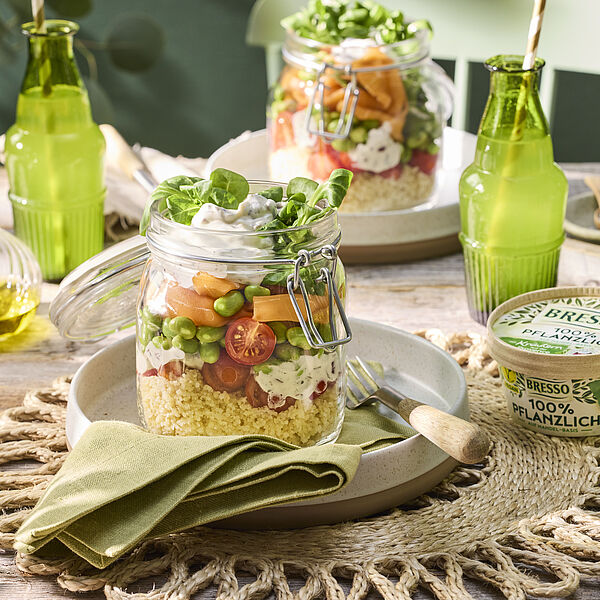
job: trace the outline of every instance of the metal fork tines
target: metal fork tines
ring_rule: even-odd
[[[469,464],[474,464],[482,460],[489,450],[490,446],[489,438],[479,426],[436,408],[411,399],[387,384],[384,377],[380,375],[357,355],[354,360],[347,363],[349,374],[347,386],[346,406],[351,410],[376,399],[398,414],[417,431],[458,461]]]
[[[389,386],[383,377],[378,374],[374,368],[370,366],[357,355],[353,361],[348,361],[347,366],[350,373],[348,380],[346,400],[346,406],[350,409],[355,409],[362,405],[373,401],[378,400],[396,412],[398,412],[400,402],[405,403],[407,409],[411,410],[420,404],[394,389]]]

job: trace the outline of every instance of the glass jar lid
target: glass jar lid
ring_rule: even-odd
[[[58,293],[50,306],[50,318],[62,336],[72,340],[85,341],[97,340],[134,324],[136,315],[136,302],[141,276],[149,254],[145,238],[138,235],[110,247],[86,261],[64,278],[60,285]]]

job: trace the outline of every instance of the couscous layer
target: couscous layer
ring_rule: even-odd
[[[232,393],[215,391],[205,383],[199,370],[187,369],[180,377],[170,380],[159,376],[139,377],[139,403],[147,429],[155,433],[170,435],[217,435],[260,434],[272,436],[299,446],[310,445],[334,432],[340,424],[338,414],[338,397],[336,386],[332,386],[315,400],[308,403],[298,401],[289,408],[279,413],[266,407],[253,408],[242,393]]]

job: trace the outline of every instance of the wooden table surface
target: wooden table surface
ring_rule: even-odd
[[[348,267],[349,295],[348,313],[354,317],[378,321],[410,331],[428,328],[438,328],[445,332],[460,331],[484,332],[484,328],[471,320],[467,310],[461,254],[403,265],[369,266]],[[48,302],[55,292],[57,286],[45,285],[43,303],[32,326],[11,342],[0,344],[0,409],[20,404],[27,389],[46,386],[56,377],[72,373],[91,355],[115,338],[94,344],[82,344],[64,341],[47,319]],[[558,283],[568,285],[600,285],[600,247],[567,239],[563,250]],[[0,599],[67,598],[76,596],[60,589],[53,579],[22,577],[15,568],[10,554],[0,555]],[[584,583],[572,600],[600,599],[600,581]],[[475,598],[495,600],[503,596],[482,585],[466,584]],[[93,600],[105,597],[100,591],[82,595]],[[215,589],[206,591],[197,597],[207,598],[214,597]],[[419,591],[414,598],[425,599],[432,596]]]

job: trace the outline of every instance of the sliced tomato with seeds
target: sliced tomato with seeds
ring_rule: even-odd
[[[213,364],[205,363],[202,368],[202,375],[206,384],[216,391],[220,391],[233,392],[242,389],[246,382],[250,373],[250,368],[239,364],[230,358],[226,352],[221,351],[219,359]]]
[[[247,317],[243,317],[232,322],[228,328],[225,337],[225,348],[229,356],[235,361],[244,365],[257,365],[267,360],[273,352],[276,344],[276,336],[272,329],[264,323],[259,322]]]

